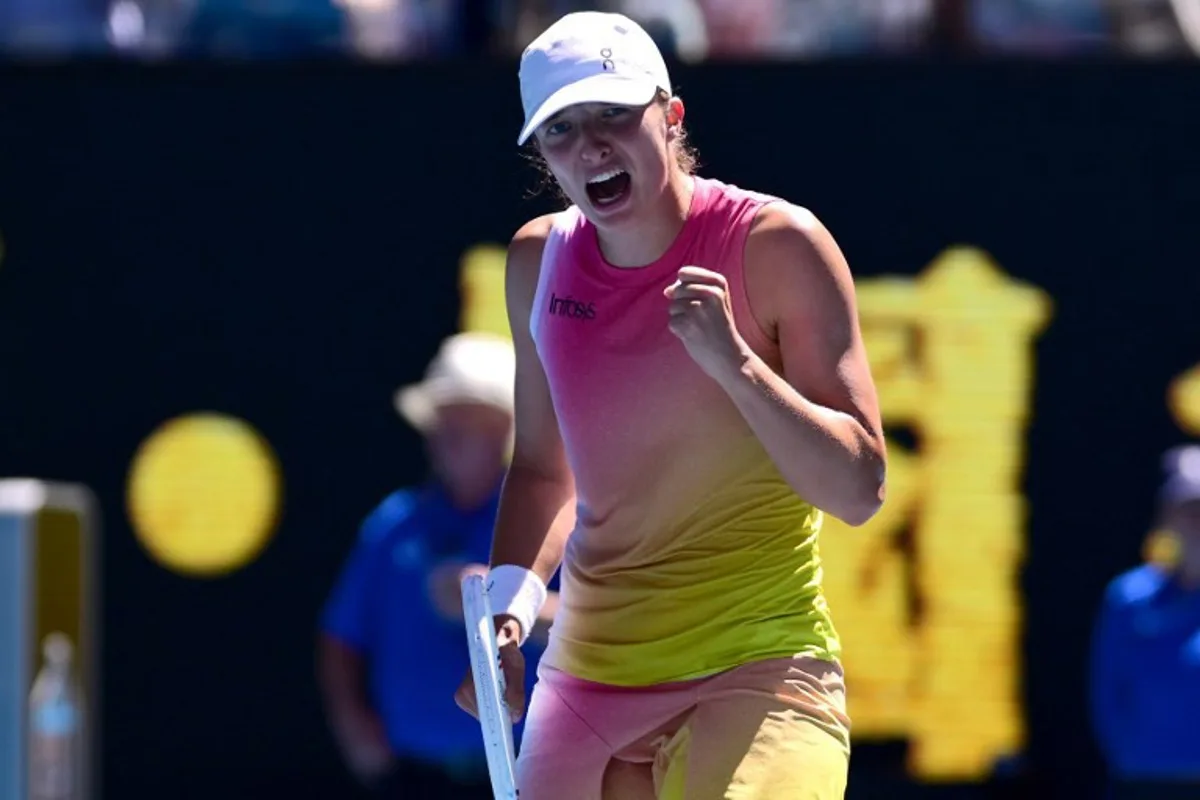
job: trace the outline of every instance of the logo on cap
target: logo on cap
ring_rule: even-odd
[[[603,60],[602,67],[605,71],[615,71],[615,65],[612,59],[613,54],[611,48],[603,48],[600,53]]]

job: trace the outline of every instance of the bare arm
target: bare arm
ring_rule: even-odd
[[[545,216],[526,224],[515,236],[509,247],[506,274],[506,299],[516,358],[515,411],[515,434],[513,458],[502,489],[491,554],[491,565],[512,564],[533,570],[547,584],[560,565],[566,541],[575,523],[575,498],[573,477],[568,466],[546,377],[529,330],[531,314],[543,249],[552,222]],[[539,620],[546,623],[557,602],[548,602]]]
[[[331,635],[321,633],[318,639],[317,667],[318,681],[328,720],[342,755],[358,777],[366,782],[385,771],[391,756],[381,722],[369,703],[366,685],[366,663],[361,653]]]
[[[885,487],[886,453],[877,398],[859,328],[853,282],[848,265],[828,230],[808,212],[794,207],[772,205],[762,210],[746,246],[745,267],[747,290],[761,325],[778,339],[782,361],[782,376],[748,351],[739,370],[730,373],[723,385],[792,488],[809,502],[852,525],[863,524],[882,504]]]

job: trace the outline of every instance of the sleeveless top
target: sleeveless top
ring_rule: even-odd
[[[594,226],[574,207],[557,215],[545,248],[530,321],[531,331],[546,375],[577,492],[577,522],[567,544],[560,576],[560,604],[542,662],[583,679],[619,686],[643,686],[702,677],[757,660],[797,656],[836,661],[841,649],[822,590],[818,540],[823,513],[794,493],[725,391],[694,362],[668,326],[668,300],[662,293],[686,264],[721,272],[728,282],[736,324],[742,337],[769,366],[780,369],[779,347],[759,326],[751,312],[743,280],[743,252],[758,209],[778,199],[697,177],[688,217],[675,241],[658,261],[641,268],[617,268],[603,260]]]

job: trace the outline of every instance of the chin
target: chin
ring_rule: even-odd
[[[631,192],[625,196],[613,202],[603,204],[594,202],[589,198],[586,203],[581,207],[587,217],[595,226],[610,229],[622,227],[634,221],[639,218],[638,210],[641,205],[634,194]]]

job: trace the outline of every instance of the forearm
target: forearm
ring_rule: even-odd
[[[374,715],[367,701],[366,682],[366,667],[362,656],[346,645],[327,634],[320,634],[318,646],[318,681],[327,715],[331,725],[340,738],[347,730],[365,717]]]
[[[751,356],[720,382],[787,482],[805,500],[852,525],[862,524],[876,512],[882,503],[886,465],[883,445],[865,425],[851,415],[816,404],[804,397],[757,356]]]
[[[394,757],[379,715],[370,705],[367,690],[367,663],[362,654],[335,637],[321,633],[318,644],[318,679],[330,728],[338,748],[349,769],[364,784],[371,785],[388,770]]]
[[[569,476],[552,476],[515,464],[508,471],[501,494],[491,553],[491,565],[512,564],[530,569],[548,584],[560,565],[566,542],[575,523],[575,503],[574,486]]]

